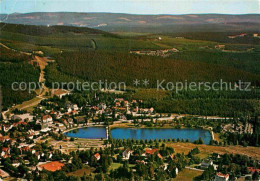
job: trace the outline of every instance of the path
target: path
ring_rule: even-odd
[[[192,170],[204,172],[204,170],[195,168],[189,167],[186,166],[185,168]]]
[[[41,102],[41,100],[45,99],[44,94],[49,90],[45,85],[45,77],[44,79],[45,74],[44,70],[46,66],[48,63],[49,59],[45,57],[35,56],[33,54],[33,60],[31,60],[31,63],[36,62],[37,64],[40,68],[39,82],[41,83],[41,88],[39,92],[36,97],[28,101],[25,101],[21,104],[15,106],[14,108],[17,108],[21,110],[24,109],[35,106]],[[2,43],[0,43],[0,47],[1,46],[7,49],[12,50],[17,52],[18,50],[13,49],[7,46]],[[32,54],[27,52],[19,51],[19,52],[23,54],[32,55]],[[8,110],[4,112],[3,113],[3,117],[6,118],[5,115],[5,114],[10,111]]]

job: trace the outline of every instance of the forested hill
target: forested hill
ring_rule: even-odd
[[[106,36],[117,37],[116,35],[100,30],[89,28],[84,27],[66,26],[40,26],[30,25],[14,24],[0,23],[0,31],[4,31],[9,32],[18,33],[35,36],[44,36],[53,34],[64,33],[82,33],[96,35],[102,35]]]
[[[137,15],[131,14],[109,13],[86,13],[64,12],[37,12],[33,13],[29,13],[23,14],[19,13],[9,14],[10,15],[4,14],[0,15],[1,22],[19,24],[52,26],[57,25],[70,26],[83,27],[96,28],[108,31],[125,31],[138,32],[136,31],[145,32],[169,32],[202,31],[214,31],[212,32],[221,31],[255,31],[260,30],[260,14],[238,15],[208,14],[198,14],[176,15]]]

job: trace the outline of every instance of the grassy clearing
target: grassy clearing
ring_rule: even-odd
[[[123,164],[121,163],[112,163],[109,169],[110,170],[108,171],[117,169],[121,166],[123,166]],[[136,166],[133,164],[129,164],[129,166],[130,168]]]
[[[227,153],[228,154],[239,154],[246,155],[250,157],[252,157],[256,159],[260,159],[260,148],[258,147],[251,147],[233,146],[228,146],[224,147],[220,146],[202,145],[197,145],[190,143],[170,143],[166,145],[169,146],[171,146],[175,151],[176,153],[180,153],[185,152],[183,153],[188,154],[189,151],[194,148],[197,147],[199,148],[200,152],[198,155],[202,159],[207,157],[211,154],[214,153],[223,154]]]
[[[182,170],[179,174],[178,174],[176,178],[172,179],[174,181],[189,181],[196,180],[196,177],[200,176],[203,172],[193,170],[187,169]]]
[[[43,99],[42,98],[36,97],[28,101],[26,101],[19,105],[18,105],[14,107],[20,110],[27,110],[27,109],[35,106],[39,103],[41,103],[39,102]]]
[[[90,175],[91,171],[91,168],[90,167],[87,167],[80,169],[73,172],[68,173],[67,176],[72,176],[79,177],[77,176],[81,177],[85,175],[83,174]]]

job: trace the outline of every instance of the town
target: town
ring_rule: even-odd
[[[127,178],[128,179],[152,179],[165,180],[170,178],[174,178],[183,172],[194,171],[201,173],[199,178],[205,180],[211,179],[220,180],[234,180],[240,178],[252,178],[254,179],[259,177],[259,157],[235,154],[222,154],[214,153],[202,158],[197,156],[200,152],[199,145],[204,144],[201,138],[193,143],[197,146],[189,150],[185,150],[186,154],[176,151],[170,144],[189,143],[189,140],[173,139],[138,140],[132,139],[115,139],[111,137],[110,130],[116,127],[122,127],[131,126],[140,128],[153,126],[168,127],[171,125],[176,128],[187,127],[187,121],[185,117],[180,115],[171,116],[158,114],[153,107],[145,107],[142,100],[127,100],[115,94],[105,93],[102,92],[84,96],[81,94],[68,93],[42,100],[35,108],[32,113],[16,109],[2,116],[0,141],[1,161],[0,177],[5,179],[15,177],[31,180],[40,180],[44,178],[47,180],[51,180],[55,178],[64,179],[74,179],[73,175],[82,180],[89,180],[94,179],[99,180],[106,177],[117,179]],[[106,136],[99,139],[84,139],[65,136],[67,132],[73,132],[78,129],[85,127],[107,127]],[[225,125],[223,131],[239,130],[240,134],[252,132],[252,125],[248,123],[237,128],[229,124]],[[210,144],[218,145],[218,141],[212,137]],[[204,124],[201,128],[212,130],[213,128]],[[81,175],[73,174],[81,171]],[[101,173],[110,173],[106,176]]]

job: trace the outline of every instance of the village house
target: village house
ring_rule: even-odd
[[[144,155],[142,156],[145,156],[152,155],[158,151],[160,150],[153,148],[154,149],[149,148],[150,149],[146,149]]]
[[[130,158],[132,151],[129,149],[127,149],[122,153],[123,159],[128,160]]]
[[[225,45],[216,45],[215,48],[218,49],[224,49],[225,47]]]
[[[50,115],[46,115],[42,117],[42,121],[45,122],[49,122],[47,123],[52,122],[53,122],[53,120],[51,116]]]
[[[99,153],[96,153],[94,156],[94,157],[97,161],[100,160],[101,157]]]
[[[217,173],[216,174],[214,180],[215,181],[228,181],[229,179],[229,174],[224,174],[219,172]]]
[[[213,161],[209,159],[205,159],[205,161],[204,159],[200,165],[200,167],[204,169],[208,168],[208,167],[213,165]]]
[[[9,155],[10,153],[10,148],[7,147],[3,147],[2,149],[1,156],[3,157],[5,155]]]

